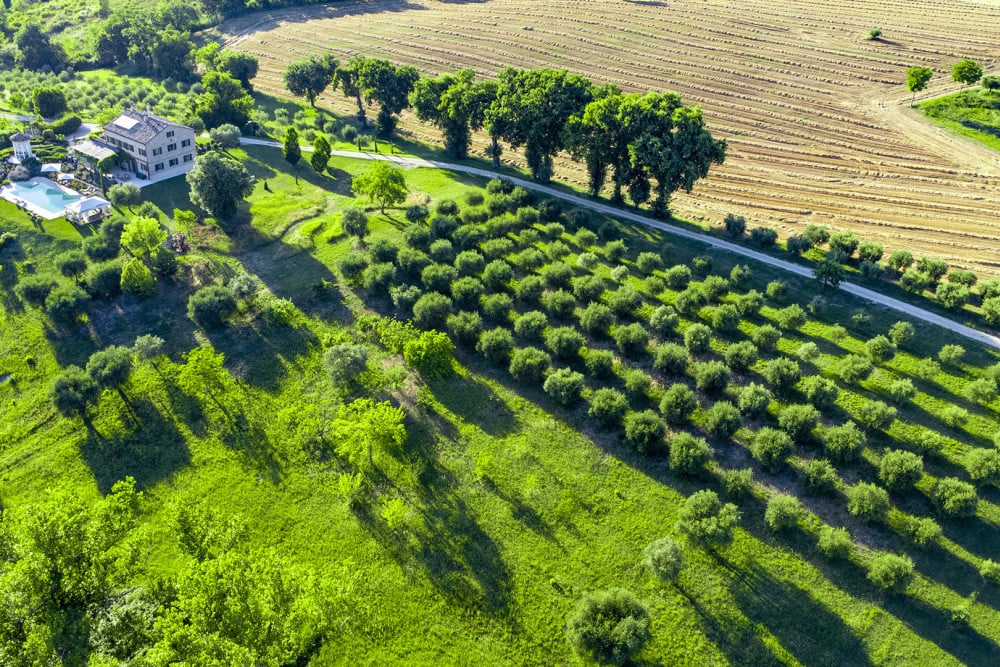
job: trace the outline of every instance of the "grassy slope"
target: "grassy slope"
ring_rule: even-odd
[[[276,294],[290,297],[309,317],[307,334],[291,336],[244,324],[210,337],[235,373],[247,373],[249,384],[229,387],[230,398],[249,413],[257,441],[238,437],[213,408],[186,400],[148,368],[139,371],[131,390],[150,429],[150,438],[125,438],[116,396],[105,396],[96,424],[107,440],[95,446],[77,422],[55,417],[46,395],[48,379],[60,365],[83,362],[96,345],[83,330],[65,336],[46,331],[35,311],[20,312],[6,300],[0,354],[17,383],[3,384],[0,499],[5,506],[28,502],[58,485],[93,498],[119,476],[134,474],[146,488],[146,522],[153,551],[151,574],[177,568],[177,547],[162,538],[176,503],[204,502],[247,518],[253,545],[276,546],[353,590],[358,608],[319,662],[545,664],[569,660],[561,629],[566,614],[582,591],[620,585],[639,593],[654,606],[654,636],[642,657],[665,664],[845,664],[930,664],[981,663],[1000,637],[996,595],[986,590],[974,611],[973,630],[960,632],[946,624],[948,611],[979,586],[971,561],[988,554],[998,521],[993,503],[985,502],[970,531],[946,525],[946,547],[917,558],[922,576],[909,598],[882,605],[857,565],[831,566],[817,556],[806,534],[775,537],[762,527],[762,505],[751,501],[733,545],[710,555],[691,550],[677,589],[656,588],[637,562],[643,545],[671,531],[679,498],[703,486],[671,476],[664,461],[638,458],[613,438],[593,433],[582,414],[556,410],[539,391],[521,390],[471,356],[461,378],[395,390],[432,418],[417,426],[397,476],[420,481],[402,490],[411,514],[403,530],[390,529],[375,506],[369,515],[352,513],[337,493],[331,471],[306,462],[277,415],[283,407],[311,404],[329,390],[318,363],[319,341],[343,338],[350,313],[339,304],[316,304],[303,289],[325,275],[350,244],[337,236],[336,218],[325,215],[344,203],[346,175],[365,169],[358,161],[334,160],[338,181],[319,180],[302,164],[297,185],[276,150],[249,149],[246,162],[281,196],[269,196],[259,188],[250,200],[256,232],[201,239],[204,252],[244,263]],[[150,330],[168,338],[174,362],[202,336],[188,325],[179,288],[164,283],[152,313],[122,298],[93,315],[90,335],[100,345],[129,342]],[[818,366],[830,364],[840,348],[861,348],[853,338],[830,342],[832,315],[781,343],[786,352],[812,337],[828,352]],[[458,198],[468,186],[443,172],[416,170],[409,175],[413,191]],[[958,389],[962,379],[945,374],[923,388],[918,405],[932,411]],[[979,411],[962,441],[987,441],[995,426],[993,410]],[[373,224],[373,237],[398,238],[401,215]],[[166,208],[183,204],[183,196],[166,188],[150,194]],[[899,542],[861,529],[858,540],[894,549]],[[835,295],[830,313],[846,313],[862,305]],[[43,255],[34,262],[45,271],[47,243],[40,236],[25,242]],[[885,329],[895,318],[877,311],[866,335]],[[810,299],[813,286],[794,283],[790,301]],[[917,353],[934,352],[942,340],[925,334]],[[671,261],[684,261],[699,249],[671,248]],[[970,348],[970,363],[983,366],[991,357]],[[888,368],[905,370],[912,358],[902,354]],[[786,474],[767,479],[769,484],[795,484]],[[5,210],[24,235],[28,222]],[[762,267],[754,267],[761,285],[768,277]],[[344,302],[354,310],[360,305],[349,293]],[[307,221],[319,214],[323,227]]]
[[[996,150],[1000,150],[1000,96],[987,93],[980,88],[974,88],[939,97],[921,103],[917,106],[923,113],[940,125],[958,133],[976,140]]]

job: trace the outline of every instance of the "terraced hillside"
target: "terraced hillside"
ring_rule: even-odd
[[[614,82],[627,90],[668,89],[703,107],[710,128],[729,142],[729,159],[690,195],[675,198],[675,211],[688,217],[716,221],[732,210],[791,235],[810,222],[851,229],[885,245],[932,253],[958,265],[997,275],[996,251],[1000,246],[1000,155],[935,127],[908,108],[909,96],[902,83],[906,66],[933,66],[937,73],[926,94],[951,91],[950,67],[958,58],[973,57],[993,69],[1000,8],[995,2],[932,2],[928,0],[868,3],[841,0],[770,2],[755,0],[680,0],[673,2],[491,0],[487,2],[449,3],[427,1],[354,2],[252,15],[221,25],[229,47],[260,56],[262,69],[254,84],[265,92],[282,92],[281,73],[291,60],[329,50],[345,58],[356,52],[416,65],[426,75],[470,66],[485,78],[506,65],[525,67],[555,66],[583,73],[599,83]],[[557,162],[558,177],[582,184],[585,175],[579,167],[565,158]],[[352,102],[328,91],[318,103],[350,113]],[[435,131],[407,117],[403,127],[420,138],[432,139]],[[873,25],[883,28],[882,41],[865,39]],[[509,150],[504,160],[515,163],[522,158]]]

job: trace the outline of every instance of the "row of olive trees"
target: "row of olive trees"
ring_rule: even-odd
[[[954,64],[952,71],[952,80],[963,85],[973,85],[980,81],[984,89],[992,93],[1000,91],[1000,76],[983,76],[984,71],[982,65],[971,59],[963,59]],[[912,93],[911,100],[911,106],[915,98],[915,94],[925,89],[933,76],[934,72],[932,68],[921,66],[913,66],[906,69],[906,89]]]

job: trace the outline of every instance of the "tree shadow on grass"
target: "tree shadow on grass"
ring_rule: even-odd
[[[128,476],[135,478],[137,488],[141,490],[168,478],[190,462],[190,453],[183,435],[177,428],[172,419],[164,416],[153,403],[146,399],[132,399],[131,403],[143,427],[116,433],[101,439],[90,437],[82,448],[83,458],[91,469],[101,493],[108,494],[114,483]]]
[[[235,414],[233,422],[227,422],[227,426],[220,437],[224,445],[237,452],[245,465],[266,476],[269,481],[276,484],[282,480],[282,471],[281,466],[274,454],[270,439],[262,427],[248,419],[244,413],[239,412]]]
[[[982,558],[997,558],[997,544],[1000,544],[1000,526],[984,521],[977,517],[969,517],[960,519],[950,518],[939,520],[944,536],[960,545],[965,549]]]
[[[973,667],[989,667],[997,664],[997,655],[1000,655],[1000,647],[995,642],[980,634],[970,627],[961,627],[951,623],[946,613],[929,605],[923,601],[907,596],[894,596],[886,600],[883,605],[886,610],[907,625],[918,635],[932,642],[964,664]]]
[[[799,587],[775,578],[763,567],[736,568],[738,575],[731,590],[743,613],[756,624],[764,626],[781,641],[782,646],[803,663],[809,665],[872,665],[861,641],[840,618]],[[715,555],[728,569],[733,569],[733,565],[725,563],[723,557]]]
[[[510,409],[493,391],[490,387],[480,380],[469,376],[460,378],[456,377],[435,380],[428,383],[431,390],[437,400],[464,422],[474,425],[493,437],[501,437],[512,434],[520,428],[515,415]]]
[[[277,390],[286,372],[285,360],[291,363],[296,358],[307,353],[316,339],[310,330],[304,328],[282,327],[269,331],[270,337],[265,339],[256,328],[247,323],[209,332],[208,336],[214,349],[225,355],[225,365],[231,374],[238,379],[272,392]]]

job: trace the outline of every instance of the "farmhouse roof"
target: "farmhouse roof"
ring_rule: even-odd
[[[125,137],[139,143],[146,143],[168,127],[187,128],[185,126],[147,112],[140,112],[133,109],[127,109],[104,127],[105,131],[111,131],[117,135]]]
[[[13,142],[17,142],[30,141],[30,137],[22,132],[18,132],[10,136],[10,140]]]

